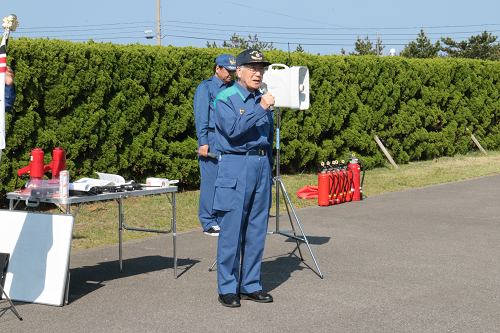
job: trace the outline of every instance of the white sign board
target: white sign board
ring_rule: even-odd
[[[0,210],[0,253],[10,253],[10,258],[6,275],[4,289],[12,300],[62,306],[64,301],[64,296],[68,273],[70,252],[74,221],[74,217],[70,215],[38,213],[18,211]]]

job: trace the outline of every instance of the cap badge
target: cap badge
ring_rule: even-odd
[[[250,55],[252,59],[257,60],[262,60],[263,58],[261,53],[257,51],[253,51],[249,53],[251,54]]]

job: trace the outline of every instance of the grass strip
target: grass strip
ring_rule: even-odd
[[[385,166],[366,171],[363,189],[364,196],[370,196],[390,192],[496,174],[500,173],[500,152],[490,151],[487,156],[480,153],[473,153],[451,157],[444,157],[429,161],[411,162],[394,169],[388,162]],[[118,205],[114,200],[85,203],[80,210],[75,221],[72,251],[81,250],[118,242]],[[123,200],[123,211],[125,218],[125,224],[129,227],[153,229],[169,229],[172,212],[171,206],[165,195],[152,195],[154,196],[131,197]],[[199,191],[181,191],[176,195],[177,215],[177,227],[178,231],[200,227],[197,215],[198,207]],[[317,205],[317,199],[306,200],[298,198],[294,192],[306,185],[317,185],[318,178],[317,174],[302,173],[295,175],[280,175],[295,209]],[[157,234],[123,230],[123,241],[153,236]],[[45,212],[59,212],[52,205],[40,208]],[[273,206],[270,213],[275,213],[275,186],[273,186]],[[287,210],[283,202],[280,205],[280,210]],[[75,204],[72,209],[76,208]]]

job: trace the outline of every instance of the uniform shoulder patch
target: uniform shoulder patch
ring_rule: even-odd
[[[242,94],[236,86],[232,86],[224,90],[219,93],[214,101],[214,108],[216,108],[216,104],[218,100],[222,100],[225,102],[232,96],[236,94],[239,94],[243,100],[243,96]]]

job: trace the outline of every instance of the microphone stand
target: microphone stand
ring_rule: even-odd
[[[307,246],[317,268],[320,277],[323,279],[323,275],[321,271],[310,246],[310,244],[304,232],[298,217],[288,195],[282,179],[280,175],[280,126],[281,128],[280,120],[281,114],[280,109],[278,106],[276,109],[277,122],[276,137],[276,175],[273,179],[276,184],[276,231],[268,231],[268,234],[275,234],[284,236],[290,238],[295,239],[301,260],[305,261],[302,255],[299,242],[303,242],[307,244]],[[280,214],[279,210],[280,196],[280,188],[282,193],[284,203],[286,207],[292,231],[280,231],[279,220]],[[302,236],[298,236],[293,225],[293,220],[290,211],[291,208],[296,222],[301,231]]]

